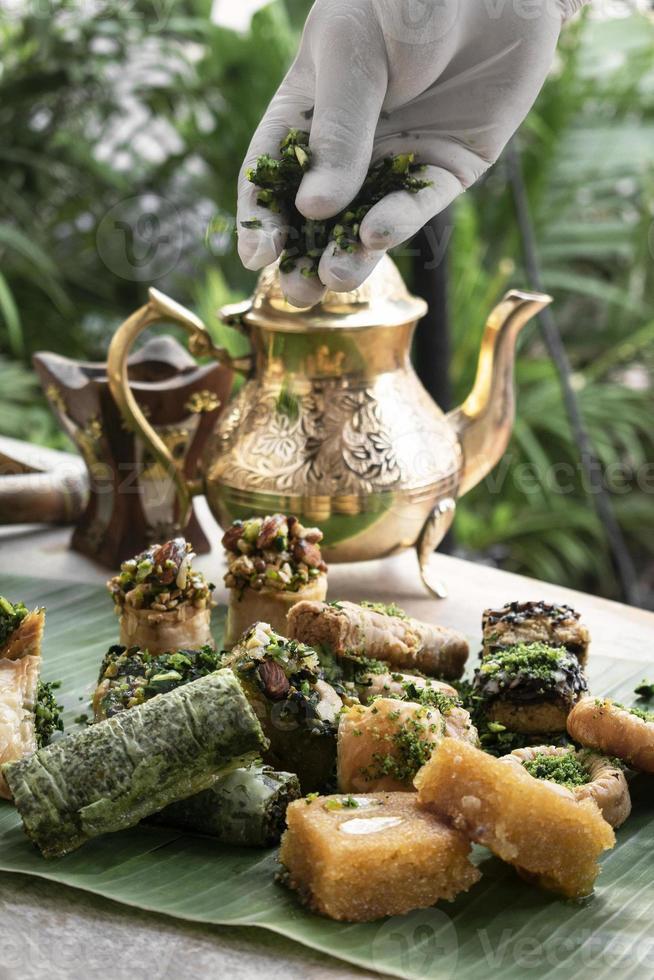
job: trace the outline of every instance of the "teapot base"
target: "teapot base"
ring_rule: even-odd
[[[235,520],[278,513],[293,514],[306,526],[318,525],[324,533],[322,552],[327,564],[357,562],[384,558],[416,546],[428,521],[441,501],[456,499],[456,486],[448,479],[438,484],[411,490],[388,491],[371,494],[335,496],[297,496],[240,490],[224,485],[209,487],[205,490],[210,509],[221,527],[225,528]],[[446,533],[455,512],[452,508],[450,520],[439,527],[440,534],[431,534],[430,541],[434,549]]]

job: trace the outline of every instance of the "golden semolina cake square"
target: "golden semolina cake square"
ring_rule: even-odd
[[[469,889],[481,876],[469,860],[470,844],[466,838],[417,805],[415,794],[398,792],[347,796],[332,796],[299,800],[290,805],[287,812],[287,829],[282,840],[280,859],[284,869],[283,879],[311,909],[335,919],[350,921],[367,921],[431,906],[441,899],[452,900],[461,892]]]
[[[511,766],[465,743],[446,737],[415,779],[419,803],[448,821],[472,840],[486,846],[500,858],[515,866],[523,875],[544,887],[574,898],[589,894],[599,873],[598,856],[615,844],[614,832],[591,800],[578,801],[551,782],[535,779],[523,767]]]

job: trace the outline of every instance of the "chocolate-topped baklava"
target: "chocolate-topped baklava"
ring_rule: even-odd
[[[557,647],[563,647],[570,653],[575,655],[583,666],[586,662],[590,638],[589,631],[580,620],[580,614],[569,606],[538,601],[514,602],[508,603],[499,609],[486,609],[482,616],[483,646],[483,656],[490,655],[501,649],[523,643],[543,643]]]
[[[482,713],[488,721],[500,724],[512,731],[526,734],[562,732],[566,730],[567,716],[583,694],[588,690],[579,659],[562,648],[539,643],[515,645],[506,649],[500,649],[485,657],[476,671],[473,682],[473,694]]]

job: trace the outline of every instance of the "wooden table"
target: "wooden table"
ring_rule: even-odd
[[[135,911],[81,892],[26,877],[2,874],[0,900],[4,921],[0,936],[0,974],[9,979],[32,980],[45,974],[75,980],[108,973],[114,980],[136,977],[158,980],[183,976],[187,979],[215,977],[246,978],[264,974],[268,980],[279,978],[335,978],[371,976],[262,930],[194,926],[163,917]],[[479,617],[483,608],[516,599],[541,598],[568,603],[580,610],[593,635],[596,648],[610,650],[618,659],[623,652],[642,660],[644,675],[651,666],[651,652],[654,639],[654,614],[449,557],[434,556],[436,568],[449,589],[450,598],[439,602],[422,593],[414,554],[408,553],[392,559],[353,566],[333,566],[330,572],[330,596],[396,601],[415,616],[454,627],[467,634],[474,654],[480,643]],[[69,529],[55,528],[16,527],[0,529],[1,564],[15,573],[89,583],[106,581],[107,571],[68,550]],[[224,566],[219,547],[220,532],[205,507],[201,520],[215,547],[213,553],[198,559],[197,565],[220,584]],[[218,599],[226,598],[219,584]]]

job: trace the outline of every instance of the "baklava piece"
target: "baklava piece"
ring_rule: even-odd
[[[411,670],[446,679],[461,678],[469,652],[469,646],[464,636],[451,629],[421,622],[410,617],[398,606],[373,603],[356,604],[348,601],[329,602],[302,602],[292,608],[288,616],[288,635],[326,651],[338,658],[343,656],[378,659],[401,671]]]
[[[102,662],[97,685],[92,701],[95,722],[109,718],[122,711],[138,706],[156,695],[163,694],[215,671],[221,666],[221,656],[210,645],[198,650],[180,650],[152,656],[149,651],[115,645],[110,647]]]
[[[616,761],[587,749],[576,750],[572,747],[542,745],[517,749],[502,758],[501,762],[522,766],[534,777],[551,782],[568,790],[576,800],[591,799],[596,803],[606,821],[615,828],[620,827],[631,813],[631,799],[624,771]]]
[[[654,712],[635,707],[626,707],[609,699],[597,699],[589,697],[579,702],[570,714],[568,721],[568,732],[573,739],[582,745],[622,760],[635,769],[648,773],[654,773]]]
[[[371,703],[376,697],[399,698],[406,700],[415,700],[423,691],[430,691],[436,696],[440,694],[452,698],[458,698],[458,691],[449,684],[419,675],[384,671],[380,673],[367,673],[359,674],[357,678],[357,690],[361,701],[366,704]]]
[[[34,753],[40,745],[38,720],[41,658],[41,646],[45,616],[44,609],[29,611],[22,602],[14,603],[0,595],[0,765],[21,759]],[[11,798],[4,776],[0,772],[0,798]]]
[[[320,545],[324,534],[317,528],[305,528],[296,517],[277,514],[264,517],[254,517],[244,521],[237,520],[225,532],[222,541],[229,567],[223,579],[229,591],[229,604],[224,644],[228,650],[252,624],[258,621],[268,622],[276,632],[286,636],[286,615],[294,605],[304,600],[325,600],[327,592],[327,566],[323,560]]]
[[[334,786],[336,763],[336,739],[339,717],[343,704],[338,692],[322,677],[318,656],[315,650],[295,640],[290,640],[278,634],[267,623],[255,623],[240,639],[223,661],[224,666],[230,666],[237,675],[249,700],[258,716],[270,745],[263,757],[265,762],[279,770],[297,773],[304,793]]]
[[[472,692],[480,711],[488,721],[502,725],[510,731],[524,734],[565,732],[567,715],[588,688],[579,660],[564,649],[533,642],[499,650],[483,659],[474,676]]]
[[[482,617],[483,643],[483,656],[492,655],[500,649],[526,643],[542,643],[552,646],[560,646],[576,656],[582,665],[586,665],[590,637],[588,629],[580,621],[580,614],[567,605],[552,604],[542,601],[510,602],[499,609],[486,609]]]
[[[614,846],[615,834],[591,799],[578,801],[564,788],[534,777],[521,765],[510,765],[483,752],[464,742],[445,738],[434,752],[431,759],[415,778],[419,803],[442,818],[452,821],[454,826],[472,840],[489,848],[495,855],[512,865],[528,880],[570,898],[580,898],[591,893],[599,871],[598,858],[603,851]]]
[[[182,536],[160,544],[153,545],[137,556],[122,563],[120,572],[107,583],[120,619],[120,644],[128,648],[137,647],[154,655],[182,649],[199,649],[204,646],[215,646],[210,627],[213,585],[206,580],[203,574],[193,569],[192,562],[195,556],[189,543]]]
[[[413,791],[413,777],[429,759],[434,749],[445,735],[465,739],[477,745],[477,734],[467,711],[461,707],[455,698],[431,692],[429,703],[419,703],[388,698],[378,698],[368,706],[355,705],[344,711],[340,720],[338,736],[338,784],[341,792]]]
[[[304,903],[312,910],[337,920],[364,922],[432,906],[442,899],[451,901],[479,880],[481,874],[469,861],[470,845],[464,836],[416,805],[415,794],[389,793],[373,795],[320,797],[295,801],[287,809],[287,829],[282,840],[280,859],[283,866],[282,881],[297,892]]]
[[[4,597],[0,595],[0,659],[13,660],[19,660],[28,657],[40,657],[45,621],[45,610],[41,608],[30,611],[22,602],[12,603]]]

